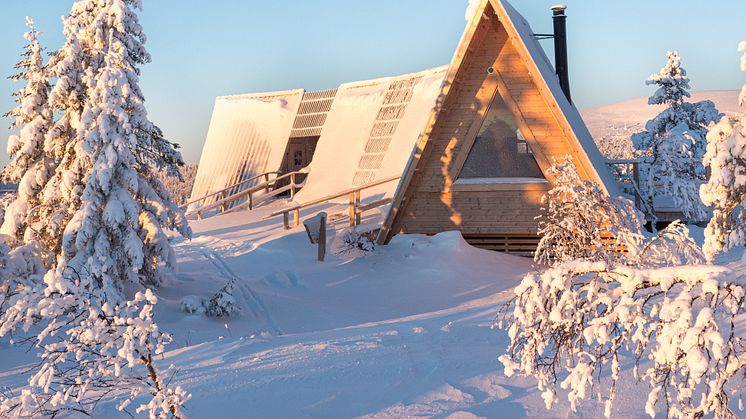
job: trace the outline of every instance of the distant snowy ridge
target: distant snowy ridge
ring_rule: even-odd
[[[581,115],[602,153],[608,158],[616,159],[627,158],[632,158],[632,146],[629,138],[632,134],[643,130],[646,122],[662,111],[665,107],[658,105],[648,105],[648,97],[641,97],[616,103],[582,110]],[[739,90],[726,90],[724,91],[706,91],[692,92],[692,97],[687,100],[693,102],[705,100],[712,100],[720,111],[727,115],[746,114],[746,107],[740,107],[738,102]]]

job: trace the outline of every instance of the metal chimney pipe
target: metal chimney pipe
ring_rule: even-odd
[[[567,44],[566,19],[565,11],[567,7],[562,4],[550,7],[553,12],[554,38],[555,62],[556,73],[559,79],[560,86],[568,101],[572,103],[570,90],[569,79]]]

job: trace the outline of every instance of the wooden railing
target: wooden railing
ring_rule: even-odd
[[[237,183],[220,190],[190,201],[186,203],[179,207],[181,210],[186,211],[188,207],[194,204],[202,202],[210,198],[220,195],[220,199],[225,198],[225,193],[229,191],[234,189],[239,188],[244,185],[255,181],[263,177],[265,182],[269,182],[269,177],[273,175],[277,176],[282,174],[276,171],[272,172],[268,172],[254,176],[248,179],[243,180]]]
[[[220,213],[228,213],[247,208],[251,210],[256,206],[267,201],[269,199],[285,192],[289,191],[292,199],[297,191],[303,186],[303,183],[296,183],[296,175],[307,174],[306,168],[301,170],[285,174],[281,174],[278,172],[270,172],[259,175],[241,182],[237,184],[193,201],[185,205],[185,207],[202,201],[205,199],[221,195],[221,197],[212,203],[199,207],[187,213],[187,217],[195,215],[201,220],[206,212],[216,210]],[[249,182],[256,180],[264,176],[265,181],[251,187],[232,194],[228,196],[224,196],[226,192]],[[289,183],[283,187],[276,188],[277,183],[289,178]],[[242,199],[246,199],[246,201],[237,205],[230,205]],[[274,173],[275,178],[271,179],[268,177]],[[256,196],[256,194],[263,191],[262,195]]]
[[[361,206],[361,192],[367,189],[391,182],[400,179],[401,176],[397,175],[375,181],[360,187],[347,189],[338,193],[326,196],[322,198],[291,206],[274,212],[263,218],[266,219],[281,215],[283,216],[283,224],[286,229],[290,229],[289,215],[292,211],[294,220],[294,226],[300,226],[300,210],[306,208],[318,205],[345,196],[349,197],[349,203],[348,214],[351,228],[360,224],[362,213],[390,203],[392,199],[388,198],[378,200]]]
[[[648,216],[655,217],[655,210],[649,206],[647,201],[643,198],[640,186],[640,179],[639,160],[621,159],[615,160],[607,160],[606,164],[613,172],[614,177],[618,180],[618,186],[622,192],[633,197],[636,207],[644,212]]]

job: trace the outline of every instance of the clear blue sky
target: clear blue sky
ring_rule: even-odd
[[[249,1],[241,0],[144,0],[145,9],[141,17],[154,63],[143,68],[142,84],[151,118],[173,140],[182,143],[186,161],[198,162],[215,96],[303,87],[309,90],[334,87],[343,82],[416,71],[448,63],[465,26],[464,13],[468,0],[382,0],[372,1],[328,0]],[[691,0],[628,0],[621,2],[583,0],[567,0],[571,83],[575,101],[580,109],[651,94],[652,89],[644,85],[644,79],[664,64],[666,50],[679,50],[695,90],[738,89],[746,80],[746,73],[738,72],[737,42],[746,39],[746,3],[742,0],[721,0],[706,2]],[[43,33],[42,42],[52,50],[63,43],[60,17],[68,11],[73,0],[4,1],[0,7],[0,74],[9,75],[23,45],[24,16],[32,16]],[[551,32],[550,6],[558,0],[513,0],[513,5],[526,17],[536,32]],[[17,87],[4,78],[0,82],[0,114],[12,107],[11,94]],[[7,118],[0,128],[0,137],[7,137]],[[543,41],[548,55],[552,57],[551,41]],[[3,142],[0,165],[6,161]]]

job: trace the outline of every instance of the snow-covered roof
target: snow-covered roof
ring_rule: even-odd
[[[217,97],[207,137],[201,157],[192,194],[192,199],[204,196],[265,172],[278,170],[282,162],[296,114],[304,93],[303,89],[287,91]]]
[[[301,203],[317,199],[380,179],[402,174],[414,146],[426,125],[427,119],[435,107],[447,67],[439,68],[393,77],[347,83],[340,86],[321,132],[320,138],[310,166],[310,171],[305,186],[296,196],[296,202]],[[393,196],[396,181],[365,192],[365,196],[379,198]]]

